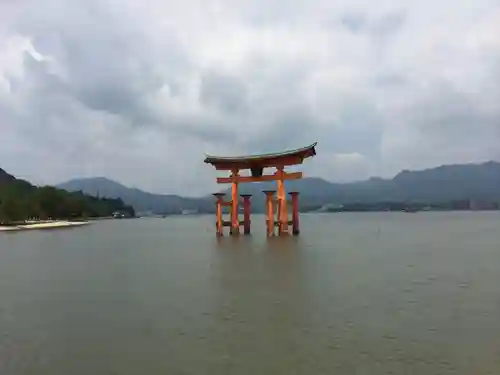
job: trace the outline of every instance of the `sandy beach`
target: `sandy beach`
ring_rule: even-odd
[[[0,231],[10,232],[13,231],[18,231],[42,229],[51,229],[66,228],[84,226],[90,223],[86,221],[79,222],[59,221],[51,221],[49,222],[30,222],[25,224],[12,226],[0,226]]]

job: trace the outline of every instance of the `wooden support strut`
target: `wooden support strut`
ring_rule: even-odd
[[[231,219],[232,225],[230,229],[230,235],[239,235],[240,232],[239,227],[239,208],[238,185],[239,182],[237,178],[239,174],[239,170],[235,169],[231,173],[232,183],[232,196],[231,203],[232,201],[231,210]]]
[[[266,203],[267,211],[266,220],[267,232],[267,236],[270,237],[274,235],[274,226],[275,228],[274,222],[275,224],[274,217],[274,197],[275,191],[273,190],[265,190],[267,191],[263,191],[266,195]]]
[[[283,235],[288,233],[288,206],[287,202],[284,181],[284,175],[285,177],[284,167],[280,166],[277,169],[276,175],[278,179],[277,184],[278,215],[278,219],[279,223],[278,232],[279,235]]]
[[[251,203],[250,199],[252,195],[250,194],[240,194],[243,199],[244,218],[243,222],[244,230],[244,234],[247,235],[251,233]]]
[[[212,194],[217,198],[216,203],[216,232],[217,236],[222,237],[223,235],[223,226],[222,211],[222,207],[225,202],[222,200],[225,195],[224,193],[214,193],[216,194]]]
[[[294,235],[298,235],[300,234],[299,221],[299,211],[298,202],[299,192],[290,192],[292,209],[292,234]]]

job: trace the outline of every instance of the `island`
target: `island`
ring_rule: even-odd
[[[132,206],[126,204],[119,198],[106,198],[87,195],[81,192],[70,192],[50,186],[37,187],[26,181],[15,177],[0,169],[0,230],[4,231],[72,227],[86,225],[90,220],[104,218],[114,218],[119,213],[120,218],[129,217],[135,217],[135,212]]]

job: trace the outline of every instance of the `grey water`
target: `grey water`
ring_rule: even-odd
[[[264,216],[253,216],[253,236],[216,239],[213,216],[103,221],[84,227],[64,230],[0,233],[0,374],[72,375],[147,374],[446,374],[500,374],[500,212],[429,213],[303,214],[301,218],[301,236],[266,240],[264,232]]]

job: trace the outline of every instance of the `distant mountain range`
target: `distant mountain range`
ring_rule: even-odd
[[[447,165],[420,171],[403,171],[391,179],[374,178],[364,181],[348,183],[333,183],[320,178],[306,178],[294,181],[287,181],[287,191],[296,190],[301,192],[300,202],[302,207],[318,206],[329,204],[390,202],[437,202],[470,199],[500,202],[500,163],[492,161],[480,164]],[[101,177],[71,180],[56,186],[69,191],[81,191],[86,194],[114,198],[121,198],[125,203],[134,207],[137,212],[149,211],[154,213],[169,214],[178,213],[184,210],[197,210],[201,212],[212,212],[214,208],[214,198],[210,195],[198,198],[188,198],[176,195],[151,194],[134,188],[130,188],[111,180]],[[275,188],[275,182],[244,184],[240,185],[240,193],[254,194],[252,198],[254,211],[262,211],[264,207],[264,196],[262,190]]]
[[[57,187],[68,191],[81,191],[86,194],[102,197],[120,198],[125,202],[133,207],[138,212],[150,212],[158,214],[170,214],[179,213],[183,210],[207,210],[213,206],[213,201],[208,202],[207,199],[199,198],[189,198],[176,195],[171,195],[153,194],[134,188],[127,187],[119,183],[103,177],[94,178],[74,179],[64,183],[57,185]]]

